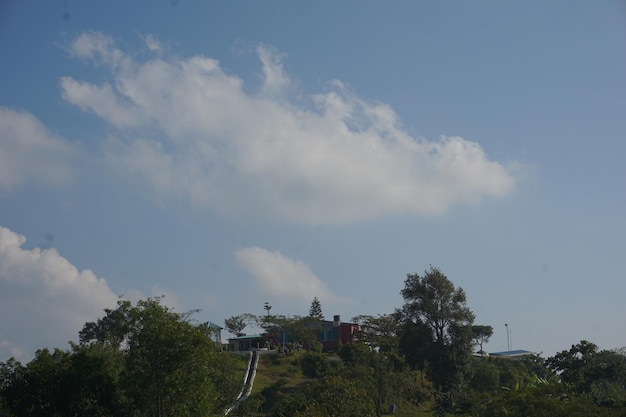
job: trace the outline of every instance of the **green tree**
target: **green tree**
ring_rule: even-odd
[[[396,316],[389,314],[375,316],[367,315],[362,315],[352,318],[352,321],[358,325],[355,335],[356,339],[366,343],[370,346],[378,349],[382,352],[390,352],[396,350],[399,342],[398,337],[401,325]]]
[[[484,353],[483,349],[483,345],[488,342],[490,338],[493,334],[493,327],[486,325],[472,325],[471,327],[473,343],[474,345],[479,347],[479,353],[483,354]]]
[[[555,372],[572,393],[586,396],[592,399],[596,404],[608,407],[623,409],[626,405],[626,357],[618,352],[605,350],[599,351],[597,346],[590,342],[583,340],[568,350],[559,352],[553,357],[546,359],[546,365]]]
[[[119,299],[117,309],[104,309],[105,316],[95,322],[87,322],[79,333],[79,340],[81,344],[92,342],[97,342],[107,344],[118,350],[126,340],[135,325],[134,321],[135,317],[131,312],[133,308],[131,301]]]
[[[117,415],[126,415],[135,417],[154,416],[202,416],[219,413],[233,401],[241,386],[241,376],[235,372],[234,357],[219,351],[211,338],[212,328],[206,323],[192,323],[189,319],[191,313],[177,313],[160,304],[160,298],[139,301],[136,305],[120,299],[117,310],[105,310],[105,316],[95,322],[86,323],[80,334],[80,345],[71,344],[71,351],[44,349],[37,351],[34,359],[25,366],[12,359],[0,365],[0,408],[2,417],[43,416],[76,416],[99,417]]]
[[[138,303],[130,312],[136,328],[128,337],[128,349],[125,380],[136,409],[141,411],[141,415],[158,417],[167,416],[184,416],[201,415],[214,407],[217,394],[211,381],[212,367],[217,355],[215,346],[210,339],[210,333],[186,321],[184,317],[161,305],[158,299],[149,299]]]
[[[428,362],[428,356],[433,345],[433,331],[420,320],[416,320],[409,318],[405,318],[400,329],[399,346],[399,352],[402,354],[406,361],[412,368],[420,371],[422,386],[424,386],[423,374]],[[396,314],[402,316],[399,310]]]
[[[330,364],[327,357],[324,354],[316,352],[307,352],[300,358],[300,362],[302,369],[303,373],[306,377],[313,378],[319,378],[325,376],[328,372],[330,368]]]
[[[324,319],[324,316],[322,310],[321,304],[317,297],[314,297],[311,303],[311,305],[309,311],[309,317],[313,317],[322,320]]]
[[[239,337],[245,335],[243,331],[247,326],[248,319],[248,315],[239,315],[230,317],[224,320],[224,324],[227,331]]]
[[[435,343],[439,345],[448,344],[452,336],[451,328],[456,327],[468,326],[473,323],[474,315],[466,304],[466,295],[462,288],[455,288],[453,283],[437,268],[431,267],[422,276],[415,274],[408,274],[401,292],[405,302],[404,307],[405,312],[413,319],[422,321],[433,331]]]
[[[405,302],[400,314],[404,317],[404,321],[409,321],[418,326],[425,326],[432,334],[433,344],[424,347],[425,361],[425,370],[428,378],[438,390],[437,402],[440,412],[455,410],[455,397],[468,381],[470,375],[471,357],[471,326],[475,317],[466,304],[466,295],[462,288],[455,288],[454,284],[437,268],[431,267],[422,276],[415,274],[408,274],[401,292]]]
[[[63,381],[59,381],[67,394],[64,415],[92,417],[102,417],[129,413],[128,404],[120,383],[120,379],[124,368],[124,357],[123,352],[101,343],[95,343],[87,345],[73,345],[69,360],[69,364]]]
[[[230,356],[221,355],[211,339],[211,328],[206,324],[193,324],[189,319],[193,312],[177,313],[162,304],[160,297],[140,301],[134,306],[127,301],[119,301],[117,310],[106,311],[106,316],[95,323],[87,323],[81,334],[81,345],[86,346],[92,343],[102,343],[122,346],[125,363],[120,382],[136,416],[199,416],[218,410],[232,400],[236,394],[240,382],[236,376],[222,368]],[[218,385],[223,393],[221,400],[217,389]],[[115,335],[113,344],[108,335]]]
[[[339,351],[338,354],[341,359],[346,366],[353,367],[362,364],[367,363],[367,359],[370,352],[370,347],[365,343],[361,341],[357,341],[357,342],[349,344],[343,345]]]

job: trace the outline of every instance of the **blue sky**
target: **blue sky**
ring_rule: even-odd
[[[456,286],[464,287],[478,323],[495,327],[488,351],[507,349],[505,322],[511,330],[512,347],[551,355],[585,338],[607,349],[625,346],[626,241],[625,144],[626,113],[626,8],[621,1],[437,2],[213,2],[184,0],[81,2],[68,0],[39,2],[8,1],[0,4],[0,313],[0,361],[12,356],[27,361],[38,347],[67,347],[85,321],[94,320],[121,295],[133,299],[161,295],[177,310],[202,309],[196,318],[221,323],[228,316],[244,313],[263,314],[266,300],[275,314],[304,315],[316,295],[327,317],[387,314],[403,304],[400,294],[406,274],[438,266]]]

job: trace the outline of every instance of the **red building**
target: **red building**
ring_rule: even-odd
[[[325,351],[338,349],[337,348],[339,344],[344,345],[354,342],[355,332],[358,327],[358,325],[354,323],[342,323],[339,315],[335,315],[333,321],[323,320],[320,321],[320,329],[318,330],[317,339],[322,344]]]

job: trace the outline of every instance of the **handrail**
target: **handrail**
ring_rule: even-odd
[[[257,369],[259,356],[258,352],[254,351],[249,353],[249,357],[248,364],[244,378],[244,383],[241,390],[234,403],[230,407],[225,410],[224,415],[226,416],[240,405],[244,401],[248,398],[252,390]]]

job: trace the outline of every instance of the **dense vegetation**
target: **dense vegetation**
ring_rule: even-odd
[[[248,320],[254,319],[265,328],[269,341],[277,329],[289,327],[295,345],[305,348],[262,357],[254,392],[234,413],[241,416],[312,417],[350,417],[379,416],[393,412],[398,416],[449,415],[493,417],[500,416],[538,417],[543,416],[626,416],[626,357],[623,351],[600,350],[593,343],[582,341],[546,360],[536,355],[513,360],[477,355],[493,333],[491,326],[476,325],[463,290],[454,286],[440,270],[431,268],[422,275],[409,274],[401,291],[405,304],[388,315],[354,317],[359,326],[356,343],[339,346],[332,352],[323,352],[314,338],[313,318],[323,317],[319,300],[314,299],[309,318],[289,318],[269,315],[272,306],[266,305],[267,315],[258,318],[245,314],[225,320],[241,335]],[[72,344],[70,351],[40,349],[32,361],[24,366],[13,359],[0,364],[0,417],[43,416],[197,416],[222,415],[240,391],[245,364],[239,357],[221,351],[211,339],[211,327],[190,321],[190,313],[180,314],[162,306],[159,299],[150,299],[134,304],[123,300],[96,322],[87,323],[79,333],[79,344]]]
[[[221,351],[210,338],[211,329],[205,324],[194,324],[189,321],[189,314],[177,314],[161,304],[159,298],[140,301],[134,306],[128,301],[120,301],[116,310],[105,310],[106,315],[98,321],[85,324],[79,335],[80,344],[72,344],[69,351],[41,349],[37,351],[34,359],[24,366],[13,359],[0,364],[0,416],[64,416],[134,416],[138,417],[189,416],[202,416],[218,414],[232,402],[239,390],[243,372],[232,372],[243,367],[235,357]]]

